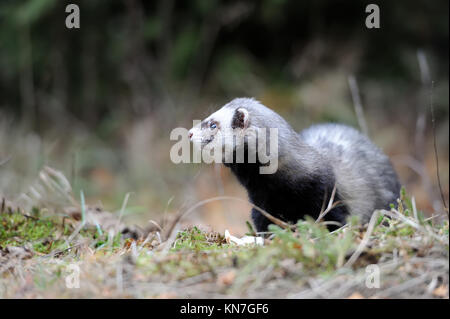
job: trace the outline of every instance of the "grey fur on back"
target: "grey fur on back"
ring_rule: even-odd
[[[302,131],[298,134],[302,140],[320,153],[331,165],[336,176],[337,190],[348,206],[351,214],[356,214],[362,217],[362,222],[367,222],[374,210],[386,208],[389,203],[394,203],[399,195],[400,187],[397,176],[387,156],[364,135],[353,128],[339,124],[317,124]]]

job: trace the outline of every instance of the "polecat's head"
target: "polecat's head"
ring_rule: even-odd
[[[227,145],[231,149],[236,149],[243,141],[243,139],[237,138],[246,135],[251,125],[251,115],[250,108],[253,109],[258,102],[253,99],[247,98],[237,98],[228,103],[195,126],[189,131],[189,137],[192,142],[205,150],[216,148],[220,148],[224,149]]]
[[[237,163],[244,163],[244,158],[246,163],[258,163],[268,166],[260,168],[262,174],[271,174],[276,172],[278,164],[278,130],[281,129],[281,140],[286,134],[291,135],[295,134],[287,123],[276,113],[252,98],[238,98],[233,100],[192,128],[189,132],[189,138],[197,148],[210,153],[212,149],[216,161],[220,159],[215,157],[217,153],[221,159],[222,163],[233,163],[235,158]],[[247,150],[245,156],[242,150]],[[270,149],[269,153],[266,152]]]

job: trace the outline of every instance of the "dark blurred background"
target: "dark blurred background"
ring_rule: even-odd
[[[131,192],[126,212],[130,221],[145,220],[187,208],[200,200],[223,194],[245,198],[245,192],[224,167],[194,164],[173,165],[168,155],[173,142],[169,140],[170,131],[176,127],[191,127],[193,119],[201,119],[234,97],[253,96],[285,117],[297,130],[321,121],[339,122],[359,127],[348,79],[352,76],[356,79],[370,136],[391,158],[408,192],[414,196],[420,208],[430,213],[444,211],[437,182],[430,109],[430,102],[434,107],[437,145],[443,194],[448,200],[449,109],[448,76],[449,1],[373,1],[380,6],[381,29],[369,29],[365,27],[367,1],[292,1],[284,0],[238,1],[201,0],[185,1],[94,0],[76,1],[46,0],[1,0],[0,5],[0,194],[25,205],[34,205],[39,196],[33,193],[33,184],[43,166],[48,165],[63,172],[71,183],[76,197],[82,189],[91,203],[100,203],[111,211],[119,209],[126,193]],[[220,230],[227,227],[241,232],[249,208],[237,203],[213,202],[199,209],[192,219]],[[66,29],[66,6],[74,2],[80,7],[81,29]]]

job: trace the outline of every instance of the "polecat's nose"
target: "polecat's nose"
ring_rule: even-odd
[[[191,133],[190,131],[188,134],[189,139],[191,140],[193,135],[192,131]]]

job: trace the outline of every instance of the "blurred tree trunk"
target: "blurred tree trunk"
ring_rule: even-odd
[[[21,105],[21,112],[24,120],[23,125],[26,127],[36,128],[37,118],[37,109],[35,100],[35,96],[32,54],[32,45],[29,25],[26,24],[19,29],[20,39],[20,65],[19,78]]]

